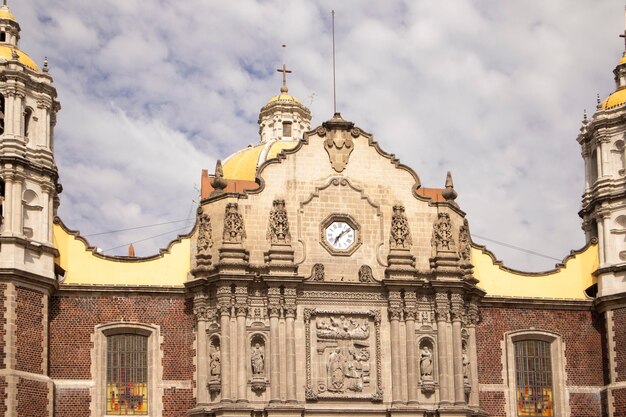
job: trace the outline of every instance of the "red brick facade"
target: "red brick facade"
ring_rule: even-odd
[[[161,378],[166,381],[185,381],[191,386],[195,368],[193,362],[195,356],[194,343],[194,331],[195,321],[192,310],[192,303],[183,294],[147,295],[128,294],[120,295],[72,295],[54,295],[50,302],[50,374],[51,378],[66,379],[91,380],[91,359],[95,326],[103,324],[128,322],[154,325],[160,328],[163,373]],[[191,389],[166,390],[163,397],[164,417],[182,416],[194,403],[194,394]],[[73,410],[81,409],[91,401],[89,390],[70,392],[62,390],[57,390],[56,410],[59,415],[73,416]]]
[[[505,416],[505,397],[503,392],[480,392],[479,399],[481,408],[490,416]]]
[[[48,387],[45,382],[29,380],[21,378],[20,377],[17,386],[17,416],[42,417],[48,417]]]
[[[626,330],[626,308],[621,308],[619,309],[613,310],[613,331],[615,346],[615,360],[616,382],[626,381]]]
[[[17,286],[16,292],[16,370],[41,374],[43,371],[43,339],[44,335],[43,310],[43,303],[44,295],[40,292]]]
[[[54,404],[55,412],[55,417],[90,417],[90,394],[88,389],[57,389],[55,392]]]
[[[0,312],[2,313],[0,317],[0,369],[4,369],[6,366],[6,355],[5,350],[6,330],[6,291],[7,285],[3,283],[0,286]]]

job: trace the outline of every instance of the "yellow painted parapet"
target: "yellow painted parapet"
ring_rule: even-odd
[[[571,255],[564,259],[563,264],[553,270],[539,273],[531,273],[518,271],[504,267],[485,247],[472,246],[472,262],[474,266],[474,276],[480,281],[478,286],[486,291],[488,296],[495,296],[525,298],[543,298],[588,300],[584,290],[596,282],[592,273],[599,267],[599,258],[598,243],[590,244],[578,251],[573,251]]]
[[[58,220],[54,223],[53,234],[54,246],[59,251],[59,255],[54,262],[66,272],[60,286],[72,284],[115,286],[183,286],[190,268],[190,239],[189,235],[180,238],[172,242],[166,250],[162,250],[160,254],[146,258],[115,257],[107,256],[97,253],[95,248],[89,246],[85,239],[79,236],[78,232],[71,232]]]

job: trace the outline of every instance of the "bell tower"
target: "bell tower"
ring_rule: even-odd
[[[0,410],[7,410],[5,415],[20,416],[52,416],[53,384],[48,372],[48,325],[49,297],[57,286],[54,261],[57,252],[53,245],[52,227],[61,188],[53,155],[53,129],[59,105],[46,59],[41,69],[25,52],[19,50],[20,26],[5,2],[0,7],[0,310]]]

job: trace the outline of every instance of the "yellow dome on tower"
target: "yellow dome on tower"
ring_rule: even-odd
[[[280,141],[275,141],[255,146],[251,146],[245,149],[239,151],[226,158],[223,163],[223,170],[224,178],[227,179],[253,181],[255,180],[258,167],[268,160],[276,157],[283,150],[293,149],[299,142],[299,140],[284,140]]]

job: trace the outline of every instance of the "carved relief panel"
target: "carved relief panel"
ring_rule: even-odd
[[[363,312],[305,309],[304,313],[306,337],[306,400],[334,399],[361,399],[375,401],[382,401],[380,330],[380,311]]]

